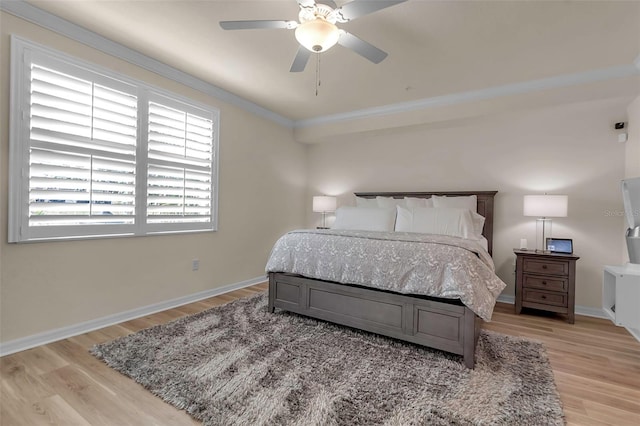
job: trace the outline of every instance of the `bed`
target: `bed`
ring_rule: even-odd
[[[477,308],[468,301],[476,299],[474,295],[465,298],[466,293],[454,298],[434,297],[422,294],[409,294],[405,291],[390,291],[393,287],[371,288],[366,283],[350,282],[337,282],[332,280],[320,279],[307,275],[280,271],[278,266],[270,268],[268,263],[269,287],[268,311],[274,312],[276,308],[319,319],[371,332],[460,355],[466,367],[474,368],[475,349],[482,321]],[[486,240],[486,251],[491,255],[493,247],[493,207],[496,191],[458,191],[454,192],[377,192],[355,193],[357,198],[373,200],[377,197],[400,199],[407,197],[422,199],[434,196],[463,197],[473,195],[477,196],[477,213],[485,218],[482,235]],[[323,231],[337,238],[342,236],[339,231]],[[492,303],[501,289],[494,285]]]

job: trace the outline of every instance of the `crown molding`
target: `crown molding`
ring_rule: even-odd
[[[143,54],[106,38],[75,24],[36,7],[23,0],[10,0],[8,1],[0,1],[0,9],[15,16],[50,30],[95,49],[123,60],[164,77],[177,82],[245,110],[256,115],[267,119],[289,128],[293,127],[294,121],[227,91]]]
[[[356,110],[344,113],[329,115],[308,119],[295,121],[294,128],[304,128],[347,121],[408,112],[430,108],[442,107],[451,105],[516,95],[540,91],[627,77],[636,75],[640,75],[640,56],[634,64],[620,66],[529,81],[446,95],[393,104],[377,107]]]

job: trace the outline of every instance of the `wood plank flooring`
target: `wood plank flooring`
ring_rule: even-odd
[[[265,283],[102,329],[0,358],[0,426],[77,425],[137,426],[158,425],[195,425],[199,423],[183,412],[164,402],[131,380],[111,369],[88,353],[90,347],[156,324],[162,323],[265,290],[268,286]],[[513,315],[513,305],[498,304],[492,322],[483,325],[487,329],[507,334],[532,338],[544,342],[547,348],[567,419],[568,425],[640,425],[640,344],[622,328],[614,326],[610,321],[577,315],[575,325],[570,325],[558,318],[529,314]]]

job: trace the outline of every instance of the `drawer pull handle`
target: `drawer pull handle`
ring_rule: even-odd
[[[542,269],[547,269],[547,265],[542,265]]]
[[[546,295],[542,295],[541,297],[542,299],[546,299]]]
[[[547,285],[547,282],[546,281],[542,281],[542,285]]]

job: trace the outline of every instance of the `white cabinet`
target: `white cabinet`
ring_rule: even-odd
[[[603,310],[616,325],[623,326],[637,339],[640,340],[640,267],[633,265],[627,265],[623,266],[605,266],[603,277]]]

